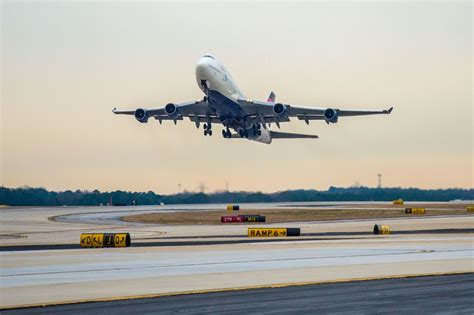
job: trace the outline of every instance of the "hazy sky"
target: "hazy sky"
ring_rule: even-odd
[[[301,188],[325,189],[330,186],[348,186],[356,182],[369,186],[377,185],[377,173],[383,173],[383,185],[422,188],[473,187],[472,20],[472,2],[370,3],[317,2],[311,3],[133,2],[94,1],[60,2],[1,1],[1,36],[1,184],[10,187],[26,185],[51,189],[152,190],[162,194],[176,192],[180,183],[183,189],[196,190],[201,181],[211,190],[223,189],[228,181],[230,190],[251,190],[272,191]],[[296,105],[356,108],[395,108],[391,116],[341,118],[338,124],[312,123],[309,127],[297,120],[283,126],[282,130],[319,134],[320,140],[276,140],[270,145],[242,140],[225,140],[220,134],[220,126],[215,125],[215,136],[206,137],[187,119],[176,126],[171,122],[140,124],[132,117],[112,115],[112,108],[152,107],[198,99],[203,96],[195,81],[195,64],[204,53],[212,53],[225,64],[247,97],[264,100],[273,89],[279,101]]]

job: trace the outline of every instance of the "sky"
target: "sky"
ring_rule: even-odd
[[[449,188],[473,188],[473,167],[472,2],[257,2],[180,2],[90,1],[56,2],[1,1],[1,167],[0,184],[8,187],[31,186],[54,190],[83,189],[146,191],[168,194],[181,190],[196,191],[203,183],[209,192],[222,189],[271,192],[289,189],[326,189],[331,186],[343,187],[358,184],[371,187],[377,186],[377,174],[382,173],[382,185],[389,187]],[[248,98],[264,100],[272,90],[280,102],[296,105],[350,108],[394,108],[392,115],[344,118],[331,125],[316,120],[308,126],[297,120],[281,126],[283,131],[318,134],[319,140],[276,140],[270,145],[245,140],[223,139],[216,124],[214,136],[206,137],[187,119],[175,126],[172,122],[140,124],[133,117],[112,115],[111,108],[155,107],[203,98],[195,79],[195,64],[204,53],[211,53],[224,63]]]

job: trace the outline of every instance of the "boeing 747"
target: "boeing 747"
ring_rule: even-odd
[[[344,109],[334,108],[296,106],[276,101],[275,95],[272,91],[266,101],[259,101],[247,99],[239,88],[232,77],[223,64],[210,54],[206,54],[198,62],[196,66],[196,76],[197,84],[204,94],[203,99],[184,103],[169,103],[163,107],[157,108],[140,108],[133,110],[121,110],[113,109],[113,114],[132,115],[141,123],[147,123],[149,118],[153,118],[161,124],[163,120],[172,120],[175,124],[186,116],[199,128],[202,122],[205,136],[213,134],[212,124],[223,124],[222,137],[227,138],[244,138],[268,144],[274,139],[291,138],[318,138],[318,135],[299,134],[273,131],[269,128],[273,122],[279,129],[281,123],[289,122],[291,117],[305,121],[307,125],[311,120],[322,120],[329,124],[338,122],[339,117],[381,114],[390,114],[393,107],[386,110]]]

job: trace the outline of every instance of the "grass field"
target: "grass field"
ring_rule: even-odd
[[[418,216],[454,215],[469,214],[465,205],[453,204],[445,203],[447,204],[435,204],[426,205],[420,204],[414,205],[412,204],[408,207],[422,207],[426,208],[426,213],[421,215],[405,214],[405,206],[377,205],[358,206],[352,209],[313,209],[309,208],[277,209],[279,208],[262,210],[244,209],[230,213],[226,211],[201,211],[140,214],[122,217],[123,221],[159,224],[177,225],[216,224],[221,224],[220,217],[224,215],[253,214],[257,214],[266,216],[266,223],[298,222],[305,221],[325,221],[376,218],[384,218]]]

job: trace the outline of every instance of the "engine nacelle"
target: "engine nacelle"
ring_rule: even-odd
[[[172,117],[176,117],[178,113],[177,114],[177,109],[176,105],[172,103],[168,103],[165,107],[165,111],[168,116],[174,118]]]
[[[278,117],[282,117],[286,116],[287,112],[287,107],[284,105],[280,103],[276,103],[273,107],[273,111]]]
[[[337,123],[338,119],[338,114],[337,110],[330,108],[329,108],[325,110],[324,115],[324,119],[325,119],[327,123]]]
[[[135,119],[141,123],[147,123],[149,118],[146,110],[147,109],[139,108],[135,110],[134,115]]]

